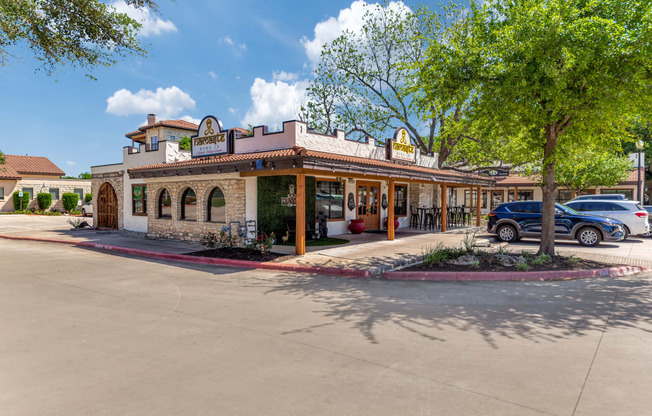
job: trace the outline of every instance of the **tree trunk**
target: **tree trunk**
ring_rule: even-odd
[[[539,254],[545,254],[555,257],[555,194],[557,187],[555,183],[555,159],[554,152],[557,141],[557,131],[553,122],[546,127],[546,141],[544,153],[543,180],[542,219],[541,238],[540,243]]]

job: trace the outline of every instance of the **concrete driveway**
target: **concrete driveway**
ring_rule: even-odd
[[[645,415],[652,409],[652,276],[543,283],[489,282],[467,284],[354,280],[314,275],[184,266],[114,255],[56,244],[0,240],[0,407],[2,415],[426,415]]]

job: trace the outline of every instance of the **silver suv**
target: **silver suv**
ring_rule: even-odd
[[[648,212],[636,201],[614,200],[574,200],[564,204],[567,206],[580,213],[600,216],[619,220],[625,224],[626,239],[629,234],[638,235],[644,235],[648,232],[649,228],[648,220],[649,216]]]

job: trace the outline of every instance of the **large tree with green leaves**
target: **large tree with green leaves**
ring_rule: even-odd
[[[556,171],[588,150],[605,155],[620,150],[622,140],[630,140],[627,128],[636,116],[648,111],[652,94],[652,3],[646,0],[488,0],[481,6],[472,3],[471,11],[473,24],[471,53],[476,56],[478,65],[473,67],[473,82],[472,119],[487,152],[498,148],[502,159],[515,164],[529,164],[539,168],[543,187],[543,219],[540,252],[554,256]]]
[[[347,31],[330,43],[323,46],[321,59],[315,71],[315,77],[308,90],[308,98],[299,117],[322,132],[332,133],[335,128],[344,129],[349,136],[382,139],[402,125],[409,130],[417,146],[424,152],[439,152],[439,165],[451,168],[469,166],[463,156],[449,159],[454,150],[467,136],[460,124],[468,108],[468,98],[471,91],[466,85],[447,83],[441,72],[432,72],[438,67],[431,62],[428,83],[420,83],[417,75],[428,47],[438,50],[440,62],[458,61],[465,46],[468,28],[462,18],[464,10],[454,4],[443,9],[436,15],[423,6],[412,10],[399,3],[369,5],[359,31]],[[430,94],[427,102],[421,99],[427,94],[421,86],[428,87]]]
[[[131,54],[142,55],[146,53],[136,36],[141,24],[123,13],[118,13],[113,6],[99,0],[0,0],[0,62],[3,66],[23,57],[17,51],[24,52],[25,47],[31,50],[31,54],[40,64],[40,68],[45,70],[48,75],[61,66],[69,65],[82,67],[90,78],[89,70],[98,66],[110,66],[116,63],[116,58]],[[157,11],[157,4],[152,0],[124,0],[127,4],[139,9],[147,8]]]

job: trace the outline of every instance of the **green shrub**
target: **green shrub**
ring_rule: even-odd
[[[75,193],[64,193],[61,198],[63,203],[64,210],[67,212],[74,210],[77,206],[79,199],[79,195]]]
[[[428,247],[424,250],[423,261],[426,265],[430,265],[439,264],[446,261],[456,259],[468,253],[464,248],[446,248],[442,242],[439,242],[437,245]]]
[[[50,208],[52,201],[52,195],[49,193],[40,193],[37,195],[37,199],[38,205],[40,210],[44,211]]]
[[[84,199],[84,203],[87,203],[92,201],[92,194],[90,193],[86,193]]]
[[[536,266],[541,265],[548,263],[552,260],[550,255],[545,254],[541,254],[536,257],[530,261],[531,264]]]
[[[531,268],[530,267],[527,263],[520,263],[516,264],[516,269],[519,271],[527,271]]]
[[[14,210],[21,210],[21,199],[19,196],[19,191],[15,191],[14,193],[13,191],[13,198]],[[26,210],[29,204],[30,199],[29,198],[29,193],[25,192],[23,192],[22,203],[22,210]]]

